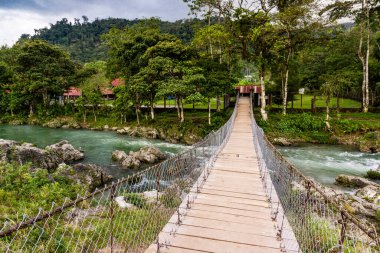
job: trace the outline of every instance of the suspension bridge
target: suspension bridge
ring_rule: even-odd
[[[152,167],[73,200],[67,199],[60,203],[53,203],[50,210],[41,210],[33,217],[23,215],[20,221],[6,221],[0,228],[0,252],[145,252],[149,253],[158,252],[297,252],[380,252],[380,244],[375,227],[361,222],[335,201],[333,193],[301,174],[298,170],[288,163],[268,140],[254,120],[250,97],[237,98],[234,112],[228,122],[216,132],[212,132],[203,140],[185,152]]]
[[[217,156],[207,179],[200,190],[193,192],[194,198],[191,202],[191,208],[186,207],[187,203],[180,208],[180,221],[175,214],[158,237],[162,252],[281,252],[275,224],[271,217],[271,210],[265,193],[260,174],[259,164],[254,146],[251,124],[249,97],[239,99],[236,117],[229,139],[223,148]],[[147,252],[157,252],[157,241]]]

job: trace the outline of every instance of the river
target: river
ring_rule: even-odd
[[[169,155],[174,155],[188,149],[189,146],[178,144],[173,144],[158,140],[145,139],[141,138],[135,138],[124,135],[119,135],[112,131],[97,131],[85,130],[63,129],[55,129],[37,126],[24,125],[20,126],[0,125],[0,139],[4,139],[15,140],[21,142],[30,142],[41,148],[58,142],[63,140],[67,140],[76,148],[80,148],[84,151],[85,157],[81,162],[97,164],[105,168],[110,174],[116,178],[121,178],[137,171],[134,170],[127,170],[123,169],[116,163],[111,160],[111,155],[114,150],[122,150],[126,152],[135,151],[142,147],[152,145]]]
[[[368,170],[377,168],[380,163],[380,154],[363,153],[356,150],[353,147],[340,145],[319,145],[305,145],[294,147],[277,147],[282,154],[296,167],[304,174],[315,179],[322,184],[329,186],[334,186],[335,178],[338,174],[343,174],[359,176],[364,176]]]

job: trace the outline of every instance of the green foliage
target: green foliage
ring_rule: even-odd
[[[340,120],[334,120],[335,128],[341,130],[339,131],[343,131],[345,133],[351,133],[359,131],[361,129],[361,125],[359,122],[352,120],[347,119],[344,119]]]
[[[325,123],[324,122],[323,118],[319,117],[316,117],[311,114],[307,113],[304,113],[300,114],[290,114],[282,118],[281,119],[278,123],[277,127],[279,131],[289,132],[290,131],[294,132],[311,131],[319,131],[324,130]]]
[[[366,174],[367,178],[368,178],[376,180],[380,180],[380,172],[373,170],[369,170],[368,172],[367,170],[367,176]]]
[[[139,19],[130,20],[118,18],[96,19],[91,23],[85,15],[82,20],[75,18],[73,23],[65,18],[50,25],[50,27],[36,30],[34,35],[30,38],[35,39],[42,39],[54,44],[56,44],[66,48],[74,59],[81,62],[89,62],[99,60],[106,60],[108,56],[106,47],[101,44],[101,35],[107,33],[110,29],[115,28],[122,29],[127,26],[130,27],[143,21]],[[200,22],[196,19],[188,20],[179,20],[174,22],[160,21],[159,25],[163,31],[174,35],[185,42],[189,42],[194,35],[194,31],[193,26]],[[27,35],[23,37],[29,37],[29,35]]]
[[[303,251],[312,252],[328,252],[332,249],[335,248],[340,237],[340,230],[332,224],[326,219],[318,216],[312,213],[308,213],[304,218],[304,223],[302,228],[294,229],[296,234],[301,238],[305,230],[307,227],[308,235],[306,239],[299,242],[301,247]]]
[[[67,198],[75,198],[78,193],[83,193],[81,187],[73,182],[70,182],[61,178],[56,178],[48,173],[48,171],[43,169],[31,170],[29,165],[19,165],[4,163],[0,163],[0,220],[16,220],[22,217],[22,214],[35,215],[39,208],[41,207],[46,210],[50,209],[53,202],[59,205]]]
[[[127,202],[132,204],[138,207],[138,208],[142,208],[146,207],[147,203],[146,199],[138,193],[129,193],[125,195],[126,202]]]
[[[380,222],[380,211],[377,211],[376,214],[376,220]]]

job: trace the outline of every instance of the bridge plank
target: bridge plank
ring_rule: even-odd
[[[239,198],[248,199],[258,200],[267,201],[267,197],[265,195],[261,195],[242,193],[238,193],[225,191],[221,191],[202,188],[200,192],[200,193],[210,195],[222,196]]]

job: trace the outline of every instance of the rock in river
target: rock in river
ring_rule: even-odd
[[[157,148],[155,147],[143,147],[138,151],[134,152],[130,151],[128,155],[123,151],[117,150],[112,153],[112,159],[119,162],[124,166],[122,167],[131,168],[138,168],[143,164],[154,164],[162,160],[166,159],[166,155]]]
[[[6,140],[0,139],[0,160],[6,162],[15,162],[21,164],[31,162],[33,168],[41,168],[50,170],[55,170],[59,164],[64,162],[67,163],[83,159],[84,153],[76,149],[70,144],[65,140],[55,144],[48,146],[44,149],[39,148],[30,143],[21,143],[10,140]]]
[[[103,186],[107,182],[111,181],[112,177],[107,173],[106,173],[104,169],[94,164],[83,164],[81,163],[70,166],[63,163],[58,166],[58,167],[54,175],[61,176],[69,179],[78,184],[83,185],[87,187],[89,191],[93,191],[95,188]]]
[[[353,176],[341,174],[342,175],[338,175],[335,180],[338,185],[342,185],[348,187],[365,187],[369,185],[378,186],[377,184],[364,178],[356,176]]]

